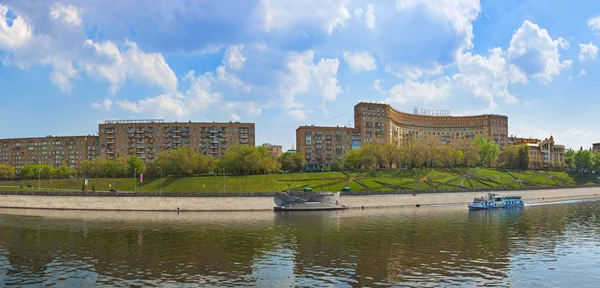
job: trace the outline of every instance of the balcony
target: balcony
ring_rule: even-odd
[[[146,131],[143,129],[137,129],[136,128],[135,133],[140,134],[140,133],[144,133]]]
[[[248,138],[248,134],[240,134],[240,138]]]
[[[114,134],[107,134],[106,137],[108,139],[114,139]]]
[[[181,143],[181,139],[173,139],[173,143]]]

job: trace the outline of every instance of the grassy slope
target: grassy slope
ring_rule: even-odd
[[[259,192],[286,191],[288,186],[293,190],[300,191],[307,187],[311,187],[315,191],[340,191],[343,187],[348,186],[354,191],[432,190],[504,188],[517,188],[555,186],[570,186],[591,184],[597,175],[578,175],[565,172],[543,171],[525,171],[486,169],[418,169],[414,170],[402,170],[355,172],[302,173],[279,175],[230,176],[224,178],[220,176],[184,177],[180,178],[174,177],[163,178],[163,192]],[[109,190],[109,183],[121,191],[134,191],[134,178],[118,179],[100,178],[102,179],[90,179],[88,189],[95,185],[97,190]],[[73,191],[80,191],[83,183],[82,179],[54,180],[51,187]],[[161,179],[145,179],[143,192],[159,192]],[[20,181],[1,181],[0,190],[8,191],[19,190]],[[38,180],[26,180],[22,182],[25,187],[29,184],[37,186]],[[51,182],[47,179],[41,179],[42,188],[49,188]],[[142,190],[138,182],[137,191]],[[12,188],[5,186],[17,186]]]

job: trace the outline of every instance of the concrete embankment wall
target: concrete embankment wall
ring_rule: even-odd
[[[188,194],[175,196],[122,194],[118,195],[75,195],[67,193],[54,193],[50,194],[36,193],[22,194],[18,193],[4,192],[0,194],[0,208],[12,208],[86,210],[143,211],[178,211],[213,211],[236,211],[273,210],[273,193],[263,194],[249,194],[233,196],[218,197],[214,195],[208,197],[197,194]],[[446,205],[465,205],[473,200],[473,196],[482,196],[485,192],[468,191],[470,192],[424,192],[412,194],[408,193],[389,193],[349,194],[343,195],[340,199],[341,204],[345,204],[352,208],[401,207],[411,206]],[[600,198],[600,187],[579,187],[573,188],[498,191],[494,191],[503,195],[521,195],[527,203],[560,201],[564,200]]]

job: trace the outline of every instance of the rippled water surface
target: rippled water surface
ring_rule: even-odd
[[[171,213],[48,211],[0,209],[0,286],[36,287],[49,285],[61,287],[126,286],[150,286],[173,287],[200,286],[320,287],[397,286],[447,286],[580,287],[598,287],[600,280],[600,201],[589,201],[533,206],[511,210],[469,212],[463,207],[425,207],[410,209],[358,210],[331,212],[276,213],[270,212],[221,213]]]

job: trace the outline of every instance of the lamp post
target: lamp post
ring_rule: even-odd
[[[225,173],[224,168],[222,168],[224,181],[223,180],[224,186],[224,191],[223,191],[225,194],[226,190],[225,175]]]
[[[134,192],[138,191],[137,190],[137,178],[136,180],[137,172],[137,166],[134,170]]]
[[[43,168],[40,168],[38,172],[38,191],[40,191],[41,185],[41,172]]]
[[[160,193],[162,193],[163,177],[163,172],[161,167],[159,167],[159,168],[161,172],[161,174],[160,178],[161,176],[160,189]]]
[[[324,192],[324,175],[325,177],[324,172],[324,166],[323,164],[321,165],[322,171],[322,192]]]

